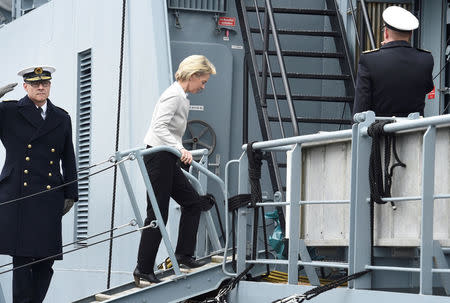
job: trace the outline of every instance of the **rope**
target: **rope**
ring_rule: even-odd
[[[251,200],[251,194],[239,194],[228,199],[228,211],[232,213],[232,220],[231,224],[232,228],[232,266],[235,271],[236,269],[236,262],[235,258],[236,252],[236,245],[235,224],[235,219],[237,211],[240,208],[249,205]]]
[[[233,289],[235,288],[235,287],[242,279],[254,266],[254,264],[252,264],[248,267],[241,273],[237,276],[230,280],[230,282],[220,289],[216,297],[204,300],[202,303],[227,303],[225,296]]]
[[[51,189],[38,192],[25,196],[0,203],[0,207],[9,204],[13,203],[33,197],[46,193],[59,189],[79,181],[82,180],[86,179],[103,172],[117,166],[119,164],[126,161],[131,160],[130,156],[127,157],[105,168],[95,172],[79,178],[62,184],[52,188]],[[107,162],[112,160],[108,160],[100,163],[104,163]],[[96,166],[100,164],[95,164],[92,166]]]
[[[40,259],[20,266],[4,271],[0,272],[0,275],[19,269],[36,264],[42,262],[49,260],[51,260],[63,255],[67,254],[96,245],[100,244],[107,241],[110,241],[110,237],[106,239],[95,242],[91,244],[80,247],[64,252]],[[114,238],[118,238],[152,227],[150,228],[154,228],[158,225],[154,224],[150,224],[141,228],[114,236]]]
[[[393,172],[394,168],[399,167],[406,167],[406,165],[399,159],[396,148],[396,139],[394,134],[389,134],[384,131],[384,126],[393,121],[376,121],[368,127],[368,135],[372,137],[372,141],[369,170],[370,194],[370,224],[371,260],[371,264],[374,264],[374,256],[373,252],[374,242],[374,204],[384,204],[387,202],[382,200],[383,197],[391,197],[391,191]],[[381,156],[380,149],[382,136],[385,138],[384,163],[385,170],[384,175],[384,186],[383,183],[383,169],[381,165]],[[389,169],[391,154],[391,145],[396,162]],[[396,208],[394,202],[390,201],[391,205],[394,211]]]
[[[352,280],[361,277],[372,270],[366,270],[347,276],[343,277],[339,279],[324,285],[313,288],[300,295],[297,294],[274,301],[271,303],[298,303],[302,302],[306,300],[310,300],[315,297],[326,291],[336,288],[345,283]]]
[[[110,232],[110,230],[109,230],[87,237],[83,238],[74,242],[69,243],[62,246],[62,248],[72,245],[80,243],[80,242],[88,240],[102,235]],[[128,223],[114,228],[114,230],[122,229],[123,228],[129,226],[133,226],[137,225],[135,218]],[[0,268],[2,268],[10,265],[14,263],[11,263],[13,262],[2,265],[0,265]]]
[[[126,9],[126,0],[123,0],[122,13],[121,39],[120,55],[119,74],[118,102],[117,109],[116,135],[115,150],[117,152],[119,148],[120,121],[121,111],[122,82],[123,68],[124,47],[125,33]],[[111,226],[110,241],[109,254],[108,267],[107,286],[108,290],[110,287],[111,273],[112,260],[113,236],[113,231],[115,212],[116,193],[117,183],[117,167],[114,168],[113,187],[112,207],[111,212]]]
[[[393,169],[400,166],[405,168],[406,166],[399,158],[396,149],[396,141],[395,136],[384,132],[383,126],[393,121],[379,121],[373,123],[368,129],[368,134],[372,139],[372,146],[370,158],[369,175],[371,200],[379,204],[385,204],[387,201],[381,201],[382,197],[391,197],[391,189],[393,173]],[[385,137],[385,146],[384,163],[385,167],[384,180],[384,186],[383,183],[383,169],[381,165],[380,142],[382,137]],[[394,158],[398,162],[394,163],[389,169],[391,155],[391,144],[393,147]]]

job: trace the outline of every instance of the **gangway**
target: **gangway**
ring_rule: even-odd
[[[223,281],[232,277],[231,257],[227,257],[219,239],[210,211],[202,212],[197,243],[197,256],[204,254],[203,259],[210,261],[205,265],[195,269],[182,269],[177,263],[170,239],[161,215],[149,177],[143,159],[145,155],[162,151],[171,152],[180,158],[180,152],[173,148],[165,146],[146,149],[138,148],[116,152],[115,159],[119,166],[136,220],[138,227],[143,228],[143,221],[131,183],[127,169],[121,160],[125,158],[137,161],[156,217],[155,221],[151,222],[154,228],[159,228],[168,254],[172,264],[171,269],[155,271],[156,276],[163,282],[156,284],[141,281],[138,287],[134,281],[98,293],[74,302],[76,303],[99,302],[147,302],[150,297],[152,302],[179,302],[217,289]],[[227,193],[225,183],[217,176],[208,170],[207,160],[208,150],[202,149],[192,151],[193,156],[203,156],[198,163],[193,161],[189,172],[183,170],[183,172],[199,194],[205,194],[207,177],[218,183],[222,190],[223,198],[227,200]],[[199,172],[198,179],[193,174],[193,168]],[[228,221],[225,219],[227,232],[229,230]],[[210,249],[206,243],[212,244]]]
[[[104,291],[75,302],[74,303],[114,302],[179,302],[215,290],[226,280],[230,278],[223,272],[222,267],[223,258],[220,256],[207,257],[211,261],[200,268],[192,269],[181,269],[182,276],[176,276],[173,269],[159,272],[156,276],[163,281],[157,284],[152,284],[145,282],[141,282],[138,288],[133,281]],[[231,271],[231,259],[226,262],[226,269]]]
[[[158,273],[167,278],[161,283],[137,289],[132,282],[76,302],[178,302],[215,289],[225,280],[245,271],[250,266],[255,266],[263,272],[266,265],[283,267],[287,272],[287,284],[280,284],[249,281],[243,281],[227,296],[227,302],[287,302],[280,299],[293,295],[295,300],[290,302],[302,302],[302,293],[311,290],[311,286],[298,285],[299,268],[303,266],[311,284],[314,285],[314,274],[320,268],[342,268],[350,275],[370,270],[367,274],[349,283],[347,288],[332,289],[313,300],[317,303],[328,302],[332,297],[334,302],[378,302],[382,301],[417,302],[447,302],[450,291],[448,256],[449,252],[448,238],[436,232],[440,227],[435,219],[443,215],[450,216],[447,205],[450,198],[448,155],[450,148],[450,115],[423,118],[411,114],[408,118],[389,118],[377,117],[370,111],[356,115],[356,121],[351,130],[328,132],[254,143],[254,150],[287,152],[287,193],[285,201],[257,202],[258,205],[286,207],[289,245],[287,260],[259,257],[252,259],[247,256],[248,241],[246,232],[252,221],[248,207],[240,207],[237,217],[236,266],[235,271],[228,259],[228,219],[226,227],[226,243],[222,250],[209,257],[212,262],[190,273],[180,270],[175,262],[172,270]],[[414,222],[419,230],[414,247],[416,255],[408,259],[391,254],[380,255],[387,249],[378,250],[378,261],[371,260],[373,246],[380,248],[376,241],[379,236],[376,232],[374,246],[370,242],[371,232],[369,222],[369,200],[370,194],[368,173],[371,139],[368,135],[368,127],[379,119],[389,119],[393,122],[384,126],[385,133],[395,133],[403,147],[414,144],[415,150],[406,153],[404,148],[400,150],[400,157],[413,154],[415,160],[407,159],[410,167],[399,182],[409,182],[408,174],[420,179],[420,185],[412,187],[419,193],[415,194],[397,188],[392,197],[382,199],[396,201],[401,212],[417,207],[421,212],[420,217],[413,216]],[[348,236],[343,242],[346,247],[345,261],[312,260],[305,248],[314,240],[314,246],[320,246],[318,240],[305,239],[302,229],[307,225],[315,226],[321,215],[305,212],[311,206],[327,207],[331,215],[335,217],[341,206],[346,210],[345,220]],[[337,141],[342,148],[340,153],[334,148],[329,149],[339,154],[333,161],[347,163],[349,174],[334,182],[339,186],[348,186],[347,198],[332,198],[308,196],[308,190],[305,186],[311,177],[304,170],[310,160],[308,154],[314,154],[318,145],[335,146]],[[228,170],[231,164],[238,163],[238,194],[248,194],[248,163],[246,145],[240,159],[228,161],[225,171],[225,183],[196,162],[192,166],[223,185],[224,198],[227,198]],[[141,154],[152,151],[134,151],[142,172],[146,173]],[[376,211],[375,215],[378,220],[387,212]],[[129,156],[130,152],[122,152],[117,158]],[[397,238],[397,243],[391,247],[403,248]],[[152,197],[151,185],[146,181],[147,188]],[[383,288],[387,279],[391,288]],[[352,160],[342,161],[342,154]],[[448,221],[441,221],[441,225],[448,226]],[[329,161],[324,157],[320,157],[319,161]],[[173,254],[168,242],[169,255]],[[329,186],[330,193],[336,186]],[[215,262],[222,261],[222,265]]]

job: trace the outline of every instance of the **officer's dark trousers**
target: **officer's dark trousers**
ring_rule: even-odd
[[[159,152],[144,157],[146,166],[165,225],[168,218],[169,201],[171,197],[182,206],[177,245],[175,253],[182,255],[193,255],[195,250],[197,233],[201,211],[200,206],[200,197],[184,175],[181,169],[177,164],[178,157],[168,152]],[[153,272],[154,264],[160,242],[162,237],[159,229],[149,228],[142,232],[138,254],[138,267],[142,273],[149,273]],[[148,196],[147,197],[147,217],[145,220],[145,225],[156,219]]]
[[[13,271],[13,303],[41,303],[44,299],[50,284],[53,273],[52,267],[55,260],[48,260]],[[25,257],[13,256],[13,264],[14,268],[36,261],[37,259],[30,257]]]

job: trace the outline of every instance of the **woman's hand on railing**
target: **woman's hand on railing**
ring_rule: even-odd
[[[180,150],[181,154],[180,160],[181,160],[184,164],[189,165],[192,163],[193,158],[191,153],[187,150],[183,148],[183,149]]]

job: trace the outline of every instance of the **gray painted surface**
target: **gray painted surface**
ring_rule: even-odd
[[[446,17],[447,1],[439,0],[434,0],[430,1],[421,1],[421,19],[420,32],[421,36],[420,47],[424,49],[430,50],[434,58],[434,62],[433,77],[435,77],[440,71],[444,64],[445,56],[446,40],[447,38],[446,33],[447,15]],[[439,115],[442,111],[444,107],[444,95],[437,90],[445,86],[445,72],[442,72],[434,81],[436,92],[434,100],[426,98],[426,106],[424,112],[425,116],[430,116]]]
[[[0,83],[22,82],[15,74],[22,68],[37,64],[48,64],[56,67],[50,98],[55,104],[64,108],[71,114],[73,122],[76,114],[77,53],[91,47],[93,56],[91,164],[107,159],[114,154],[119,66],[122,1],[54,0],[1,28],[0,39],[5,47],[0,48],[0,57],[17,59],[3,61]],[[163,1],[128,1],[127,13],[122,110],[120,150],[143,145],[142,141],[149,124],[154,106],[160,94],[170,83],[170,67],[165,21],[165,7]],[[54,266],[55,274],[45,302],[68,302],[104,289],[106,285],[106,273],[108,261],[108,245],[102,244],[68,255]],[[91,185],[88,233],[92,235],[109,229],[110,223],[112,192],[112,171],[91,178]],[[111,285],[117,285],[132,280],[131,273],[135,266],[139,237],[137,233],[114,241]],[[115,221],[117,226],[129,222],[134,216],[125,189],[119,177]],[[136,190],[140,212],[145,213],[145,197],[144,184],[135,165],[129,168],[131,182]],[[63,243],[73,242],[73,210],[63,218]],[[5,293],[6,302],[11,302],[11,274],[0,275],[0,282]],[[8,94],[8,98],[20,98],[26,94],[19,85],[14,91]],[[32,30],[36,34],[23,37],[24,28],[32,27],[39,23],[39,31]],[[9,263],[10,257],[0,256],[0,264]],[[4,149],[0,148],[0,160],[4,160]]]
[[[311,302],[318,303],[327,303],[331,302],[342,303],[359,303],[363,302],[368,303],[391,302],[405,303],[408,302],[423,302],[429,303],[438,302],[440,303],[448,301],[448,298],[436,296],[420,296],[413,294],[406,294],[390,292],[359,290],[354,290],[343,288],[337,288],[326,292],[312,299]],[[300,286],[276,284],[270,283],[242,281],[237,288],[235,288],[229,298],[229,303],[254,302],[270,302],[296,294],[302,294],[313,287],[307,286]]]
[[[57,69],[53,83],[51,99],[74,116],[76,111],[76,54],[91,47],[93,51],[93,109],[92,164],[104,160],[113,154],[114,142],[120,37],[121,1],[54,0],[0,29],[0,40],[10,47],[0,49],[0,57],[9,58],[13,55],[21,60],[7,60],[2,62],[1,84],[20,80],[15,73],[22,68],[38,63],[54,65]],[[217,152],[228,156],[222,160],[238,158],[241,152],[242,90],[242,65],[243,53],[238,21],[236,25],[237,34],[231,31],[229,40],[224,40],[225,32],[216,33],[212,14],[201,14],[193,12],[182,12],[180,19],[183,29],[175,28],[173,14],[168,15],[169,27],[165,26],[166,14],[165,1],[133,0],[128,3],[125,56],[125,64],[120,145],[120,150],[142,145],[142,139],[148,127],[154,105],[161,92],[169,85],[172,80],[168,30],[174,43],[199,46],[198,50],[209,52],[217,50],[223,54],[227,65],[221,69],[230,71],[231,75],[219,74],[228,79],[225,87],[219,87],[225,91],[223,98],[225,114],[218,120],[212,118],[211,125],[222,132],[225,138],[221,138]],[[55,274],[46,302],[65,302],[103,290],[106,286],[107,246],[103,245],[69,255],[55,265]],[[92,178],[89,235],[109,229],[110,203],[112,195],[112,172]],[[114,241],[112,286],[119,285],[129,281],[134,267],[139,235]],[[128,222],[134,216],[125,189],[119,178],[117,198],[116,221],[118,225]],[[288,67],[302,66],[304,72],[338,68],[337,63],[326,59],[319,59],[314,63],[288,61]],[[131,181],[138,194],[137,198],[142,214],[145,209],[145,194],[144,185],[136,166],[129,167]],[[308,88],[312,92],[341,91],[338,83],[313,85],[306,79],[292,85],[298,92]],[[332,48],[333,44],[307,37],[298,45],[288,40],[281,42],[291,47],[307,50]],[[297,21],[306,28],[316,26],[329,29],[327,21],[309,16],[301,19],[287,18],[282,20],[285,26]],[[250,106],[250,141],[259,140],[260,136],[254,105],[251,99]],[[73,238],[73,211],[64,217],[64,243],[71,242]],[[10,302],[11,274],[0,276],[0,282],[5,294],[6,302]],[[365,299],[366,292],[350,294],[346,289],[337,298],[349,298],[350,302],[356,297],[371,302],[372,298]],[[28,35],[23,39],[23,29],[38,22],[40,26],[39,35]],[[425,1],[429,6],[425,23],[433,21],[437,1]],[[412,298],[432,302],[437,299],[427,296],[392,295],[388,298]],[[21,98],[24,94],[20,87],[8,95],[9,98]],[[321,111],[312,104],[301,113],[308,115]],[[322,8],[322,1],[310,1],[304,7]],[[437,145],[437,150],[442,149],[442,161],[436,163],[448,163],[448,151],[445,159],[445,147]],[[229,8],[227,16],[236,17],[233,1],[229,1]],[[219,76],[212,77],[208,84],[209,88],[216,87]],[[243,210],[239,215],[241,226],[246,226],[246,214]],[[247,240],[243,237],[239,252],[246,252]],[[255,291],[266,299],[272,288],[267,288],[267,292]],[[448,238],[448,227],[444,224],[441,236]],[[273,286],[285,294],[290,287]],[[1,255],[0,264],[8,263],[11,259]],[[412,219],[417,225],[416,211],[411,209]],[[236,179],[230,191],[234,194],[237,190]],[[445,212],[436,214],[446,221]],[[4,151],[0,148],[0,159],[4,160]],[[269,188],[267,180],[263,180],[263,188]],[[298,1],[292,0],[285,5],[295,5]],[[242,269],[245,263],[239,260],[238,267]],[[237,169],[233,169],[232,176],[237,175]],[[384,295],[374,296],[379,301]],[[434,32],[431,24],[427,31]],[[432,41],[434,46],[442,41]],[[441,57],[438,51],[434,59]],[[432,34],[428,34],[429,39],[434,39]],[[437,182],[444,186],[449,183]],[[45,19],[41,15],[52,16]],[[244,293],[247,288],[242,284]]]

